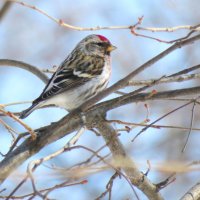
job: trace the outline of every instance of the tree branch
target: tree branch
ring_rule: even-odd
[[[200,182],[199,182],[191,188],[180,200],[199,200],[200,198]]]
[[[139,189],[144,192],[145,195],[151,200],[161,200],[163,199],[159,193],[155,190],[157,189],[155,185],[151,183],[151,182],[144,174],[139,171],[134,162],[128,155],[126,155],[125,149],[121,143],[117,136],[117,134],[113,127],[109,124],[102,118],[98,117],[96,120],[96,124],[97,128],[103,137],[113,156],[115,162],[118,167],[122,168],[130,180],[132,184],[136,186]]]
[[[21,145],[11,152],[7,154],[3,161],[1,161],[0,166],[0,182],[3,182],[7,177],[13,171],[19,166],[27,159],[38,152],[40,150],[45,146],[59,139],[80,128],[82,123],[80,118],[71,118],[70,120],[68,116],[67,116],[65,117],[59,121],[48,126],[36,130],[37,134],[37,138],[33,141],[30,137],[24,141]]]
[[[154,79],[145,80],[137,81],[129,81],[127,85],[128,86],[141,86],[154,84],[154,85],[165,83],[179,82],[191,80],[195,79],[199,79],[200,77],[200,73],[195,73],[197,74],[189,74],[185,75],[187,74],[176,76],[171,76],[162,78],[158,81]]]
[[[0,11],[0,19],[1,21],[11,6],[12,2],[10,2],[6,1],[3,5]]]
[[[0,59],[0,66],[5,66],[16,67],[27,70],[28,71],[32,73],[40,79],[45,83],[47,83],[49,79],[48,76],[45,75],[40,69],[35,66],[25,63],[21,61],[14,60],[8,59]]]
[[[65,136],[78,129],[82,126],[82,116],[80,116],[80,110],[76,109],[63,118],[57,122],[45,127],[44,127],[34,131],[38,134],[36,140],[32,141],[30,137],[24,141],[21,145],[7,155],[4,159],[0,164],[0,182],[2,182],[19,166],[26,160],[38,152],[44,147],[49,144]],[[200,94],[200,87],[194,87],[196,88],[191,88],[179,90],[174,90],[162,92],[152,95],[149,93],[144,93],[132,96],[125,95],[121,97],[116,98],[112,100],[106,101],[93,106],[91,109],[84,113],[87,120],[87,125],[88,129],[93,129],[96,122],[96,115],[100,113],[105,114],[107,111],[115,108],[129,103],[153,100],[159,100],[164,98],[175,97],[183,95]]]
[[[153,58],[148,61],[133,71],[128,75],[124,78],[120,80],[116,83],[110,87],[96,95],[96,96],[87,101],[81,106],[81,110],[84,111],[85,111],[94,104],[107,96],[112,93],[122,88],[126,87],[127,83],[132,79],[138,74],[154,64],[158,61],[166,56],[175,50],[179,48],[183,47],[196,41],[200,39],[200,34],[190,38],[183,41],[177,42],[173,45]]]
[[[137,30],[149,31],[154,32],[173,32],[179,30],[185,30],[196,31],[200,31],[200,29],[199,25],[192,26],[190,25],[184,25],[172,27],[157,27],[159,28],[151,27],[141,27],[133,25],[131,25],[125,26],[127,25],[121,26],[104,26],[88,27],[84,27],[74,26],[69,24],[65,22],[61,19],[56,19],[58,18],[53,17],[49,14],[43,10],[40,9],[35,6],[31,5],[21,1],[13,0],[7,0],[7,1],[19,4],[26,7],[34,10],[47,17],[48,18],[61,26],[74,30],[79,31],[91,31],[102,30],[106,30],[125,29],[132,29],[133,27]],[[138,26],[138,23],[137,24]]]
[[[181,89],[158,92],[155,94],[150,93],[146,93],[134,94],[134,91],[132,92],[116,98],[97,104],[90,108],[91,110],[94,109],[98,109],[98,108],[105,111],[106,112],[113,109],[127,104],[140,102],[154,100],[161,100],[171,98],[188,95],[198,95],[200,92],[200,87],[193,87],[191,88]]]

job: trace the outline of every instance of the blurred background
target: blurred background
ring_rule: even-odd
[[[15,3],[14,2],[0,22],[0,58],[19,60],[36,66],[41,69],[51,69],[54,65],[58,66],[82,38],[89,34],[97,33],[106,36],[117,48],[112,55],[113,71],[109,86],[116,82],[144,63],[171,45],[132,35],[129,30],[74,31],[60,26],[38,12]],[[93,0],[82,1],[78,0],[50,0],[46,1],[31,0],[24,1],[43,10],[52,16],[72,25],[83,27],[134,25],[140,16],[144,16],[142,27],[169,27],[183,25],[198,25],[200,20],[199,0],[165,0],[161,1],[153,0],[126,0],[122,1],[108,0],[97,1]],[[188,163],[199,160],[200,153],[199,148],[199,131],[192,131],[185,153],[181,153],[184,144],[189,131],[177,129],[149,129],[140,136],[132,144],[131,140],[143,127],[137,127],[128,132],[121,132],[120,138],[130,156],[136,161],[140,170],[144,172],[148,169],[147,160],[151,162],[152,168],[148,176],[154,184],[164,180],[170,173],[158,170],[154,166],[164,163],[169,165],[173,162],[178,162]],[[44,87],[44,83],[28,71],[8,66],[0,66],[0,104],[24,101],[31,101],[38,97]],[[156,79],[165,75],[169,75],[186,68],[199,64],[199,53],[200,49],[199,42],[193,44],[175,51],[154,65],[137,76],[136,80]],[[145,121],[147,110],[143,104],[147,103],[150,111],[149,118],[151,122],[186,102],[178,101],[164,101],[150,101],[127,105],[111,111],[107,115],[107,119],[117,119],[129,122],[139,123]],[[88,184],[68,187],[52,192],[48,197],[59,199],[83,200],[94,199],[105,191],[105,186],[114,172],[110,169],[81,178],[81,180],[88,180]],[[91,153],[79,149],[65,153],[46,163],[37,170],[35,174],[38,189],[50,187],[66,179],[62,173],[53,174],[51,166],[55,166],[59,169],[66,169],[87,158]],[[167,199],[178,199],[193,185],[199,180],[199,170],[191,172],[177,174],[175,181],[162,190],[161,194]],[[3,194],[8,194],[17,185],[24,175],[28,162],[46,156],[61,148],[72,136],[72,134],[46,147],[35,156],[31,158],[18,169],[15,176],[11,176],[0,188],[8,188]],[[57,108],[49,108],[35,111],[23,121],[33,129],[44,126],[57,121],[68,113],[64,110]],[[192,104],[178,111],[159,121],[158,125],[168,125],[184,127],[190,127],[192,112]],[[124,178],[117,178],[113,184],[112,197],[116,200],[135,199],[132,189]],[[104,144],[103,139],[88,131],[87,130],[77,143],[96,150]],[[151,88],[159,91],[190,87],[199,85],[199,79],[182,83],[176,83],[164,84]],[[138,32],[165,40],[172,40],[187,35],[186,31],[181,30],[171,33]],[[11,142],[11,136],[4,127],[0,125],[1,138],[0,151],[5,154],[9,149]],[[25,131],[19,124],[8,118],[1,118],[19,133]],[[28,107],[31,104],[23,104],[5,108],[10,111],[18,112]],[[31,185],[29,181],[15,194],[21,195],[32,191]],[[199,104],[195,108],[193,127],[199,127]],[[136,189],[138,196],[143,200],[147,199],[141,192]],[[105,148],[101,153],[102,156],[108,154],[109,150]],[[130,87],[122,91],[132,91],[138,87]],[[124,128],[120,125],[114,124],[115,128]],[[0,9],[4,3],[4,0],[0,0]],[[112,98],[117,95],[111,95],[105,99]],[[107,195],[104,199],[108,199]]]

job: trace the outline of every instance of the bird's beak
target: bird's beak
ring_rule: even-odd
[[[110,52],[118,48],[112,45],[110,45],[107,47],[107,51]]]

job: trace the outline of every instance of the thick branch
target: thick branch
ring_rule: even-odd
[[[81,127],[82,120],[79,114],[81,110],[77,109],[70,113],[62,119],[57,122],[50,125],[37,130],[38,136],[34,142],[30,138],[26,140],[18,147],[12,152],[4,158],[4,160],[0,164],[0,182],[4,181],[9,175],[11,173],[26,160],[31,156],[35,154],[47,145],[55,141],[76,130]],[[106,113],[107,111],[126,104],[136,102],[150,100],[156,100],[166,98],[175,97],[183,95],[200,94],[200,87],[194,87],[196,88],[191,88],[179,90],[175,90],[163,92],[158,93],[153,95],[150,93],[144,93],[132,96],[126,95],[104,102],[98,104],[93,106],[90,110],[85,113],[87,121],[91,121],[90,128],[94,128],[93,122],[95,119],[96,113]]]
[[[152,100],[160,100],[177,97],[179,96],[194,95],[199,95],[200,93],[200,87],[191,87],[193,88],[180,89],[167,91],[159,92],[155,94],[149,93],[142,93],[135,95],[133,90],[133,92],[107,101],[95,105],[90,109],[97,109],[98,107],[102,109],[106,112],[113,109],[127,104],[140,102]]]
[[[37,130],[38,136],[34,142],[30,138],[24,141],[21,145],[8,155],[4,159],[0,164],[0,182],[4,181],[7,177],[11,173],[26,160],[31,156],[35,154],[47,145],[55,141],[76,130],[81,127],[82,120],[79,115],[80,111],[78,109],[70,113],[62,119],[57,122],[50,125]],[[93,106],[90,110],[85,113],[87,116],[87,121],[91,121],[90,128],[94,128],[93,122],[95,119],[96,113],[106,113],[107,111],[125,104],[142,101],[150,100],[154,100],[172,97],[175,97],[188,94],[200,94],[200,87],[194,87],[196,88],[191,88],[179,90],[175,90],[157,93],[158,94],[151,95],[151,93],[145,93],[132,96],[125,95]]]
[[[7,155],[6,156],[4,160],[0,163],[0,182],[3,182],[9,175],[12,172],[26,160],[35,154],[45,146],[55,141],[80,128],[81,126],[81,119],[79,118],[71,118],[70,120],[68,116],[67,116],[57,122],[45,127],[41,128],[38,130],[36,130],[37,134],[37,138],[33,141],[30,136],[28,139],[27,139],[18,147],[13,151]]]
[[[199,200],[200,198],[200,183],[199,182],[189,190],[180,200]]]
[[[96,123],[97,128],[103,137],[106,142],[107,145],[112,153],[113,157],[115,161],[116,165],[123,169],[133,185],[134,185],[139,189],[145,193],[149,200],[161,200],[163,199],[160,194],[156,191],[156,186],[153,184],[151,182],[144,174],[139,171],[134,162],[128,155],[126,155],[125,149],[119,140],[116,132],[111,125],[106,122],[103,119],[99,118],[95,120],[97,124]]]

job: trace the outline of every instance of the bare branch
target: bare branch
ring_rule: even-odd
[[[182,26],[168,27],[156,27],[158,28],[154,27],[137,27],[137,30],[140,30],[154,32],[173,32],[179,30],[184,30],[199,31],[200,29],[200,27],[195,25],[196,26],[186,25],[180,25]]]
[[[36,133],[26,124],[20,119],[12,113],[7,111],[5,111],[5,110],[0,108],[0,112],[4,114],[4,115],[9,117],[13,119],[25,128],[30,134],[33,140],[37,139],[36,138]]]
[[[134,102],[151,100],[162,99],[173,97],[177,97],[183,95],[198,94],[200,91],[200,87],[195,87],[186,89],[166,91],[162,92],[152,93],[147,93],[135,94],[135,91],[117,98],[92,106],[91,105],[95,103],[104,97],[126,86],[128,81],[129,81],[139,73],[152,65],[156,62],[164,57],[173,51],[183,46],[185,46],[195,41],[200,39],[200,34],[189,39],[182,41],[178,42],[160,54],[138,68],[131,73],[123,79],[118,82],[100,94],[85,103],[79,108],[72,112],[56,123],[50,125],[36,130],[37,136],[36,140],[32,141],[30,137],[24,141],[21,145],[12,151],[8,153],[4,159],[0,164],[0,181],[3,182],[7,176],[26,160],[39,151],[46,145],[51,143],[80,128],[84,124],[80,115],[80,111],[85,111],[86,120],[88,129],[95,128],[99,114],[104,115],[107,111],[120,106],[130,103]],[[146,177],[142,176],[142,173],[138,171],[131,159],[127,156],[122,146],[116,146],[121,144],[116,141],[115,139],[116,143],[111,143],[115,146],[109,146],[116,160],[120,160],[115,156],[121,155],[124,160],[125,157],[129,167],[125,166],[123,168],[127,175],[131,177],[131,182],[144,192],[150,199],[162,199],[158,193],[156,193],[155,187]],[[105,132],[111,131],[111,133],[116,134],[114,129],[106,124],[98,125],[99,130],[103,131],[103,127],[105,128]],[[41,78],[34,70],[28,70],[37,75]],[[27,67],[22,66],[21,68],[27,69]],[[119,147],[118,151],[116,151],[116,147]]]
[[[57,122],[45,127],[43,127],[34,131],[38,134],[36,140],[32,141],[31,138],[26,139],[21,145],[7,155],[4,159],[0,164],[0,182],[3,182],[6,177],[11,173],[28,158],[35,154],[47,145],[63,137],[80,128],[82,123],[82,119],[79,115],[78,109],[74,112],[72,112]],[[129,103],[161,99],[172,97],[177,97],[183,95],[187,95],[196,94],[200,93],[200,87],[191,88],[179,90],[175,90],[160,92],[150,97],[150,93],[144,93],[133,96],[133,97],[129,94],[130,96],[127,95],[110,100],[103,102],[93,106],[90,110],[88,110],[85,114],[87,121],[87,128],[90,129],[94,128],[94,124],[96,123],[96,115],[100,113],[105,113],[109,110],[113,109],[119,106],[124,105]]]
[[[200,183],[199,182],[191,188],[180,200],[199,200],[200,198]]]
[[[152,100],[162,100],[167,99],[174,97],[189,95],[195,95],[199,94],[200,90],[200,87],[193,87],[191,88],[190,88],[174,90],[160,92],[156,92],[158,93],[152,95],[152,93],[142,93],[135,95],[134,92],[132,92],[120,97],[114,98],[111,100],[106,101],[93,106],[91,109],[98,108],[96,107],[100,108],[101,106],[101,109],[106,111],[111,110],[120,106],[135,102],[142,102]],[[133,95],[131,94],[133,93]],[[73,115],[73,112],[72,113]]]
[[[0,11],[0,22],[2,20],[5,15],[8,11],[11,6],[12,2],[10,2],[6,1],[3,5]]]
[[[101,27],[100,26],[94,27],[90,27],[86,28],[75,26],[69,24],[64,22],[62,19],[58,19],[53,17],[44,11],[32,5],[25,3],[21,1],[11,0],[7,0],[10,2],[16,3],[29,8],[35,10],[48,18],[61,26],[74,30],[81,31],[92,31],[104,29],[129,29],[132,27],[130,26],[117,26]]]
[[[103,91],[99,93],[99,94],[85,102],[80,108],[83,111],[87,110],[92,105],[99,101],[110,94],[122,88],[126,87],[127,83],[132,79],[138,74],[154,64],[158,61],[166,56],[175,50],[181,47],[183,47],[196,41],[200,39],[200,34],[186,40],[178,42],[173,45],[164,51],[148,61],[133,71],[128,75],[124,78],[119,81],[110,87]]]
[[[94,104],[110,94],[124,87],[126,87],[127,83],[132,79],[139,73],[143,71],[154,64],[155,63],[175,50],[179,48],[187,45],[196,41],[200,39],[200,34],[186,40],[178,42],[173,45],[164,51],[148,61],[139,67],[124,78],[119,81],[110,87],[100,93],[94,97],[85,102],[78,110],[79,112],[81,108],[82,111],[85,111]],[[38,69],[32,66],[30,66],[31,70],[36,76],[38,73]],[[28,65],[21,62],[19,62],[21,68],[24,68],[29,70]],[[0,64],[1,66],[1,61],[7,63],[8,61],[8,60],[0,60]],[[48,80],[45,74],[45,77],[43,81],[48,81]],[[16,65],[16,61],[14,61],[14,66]],[[40,75],[41,73],[44,75],[39,69]],[[13,62],[9,60],[9,61],[9,63],[11,63]],[[39,75],[38,76],[41,78]]]
[[[100,196],[95,199],[95,200],[99,200],[104,197],[108,194],[109,194],[109,196],[108,200],[111,200],[112,188],[114,180],[119,176],[119,174],[115,172],[111,177],[109,181],[106,186],[106,191],[101,194]]]
[[[113,156],[114,163],[107,162],[107,155],[101,156],[97,154],[102,148],[96,151],[90,150],[86,147],[78,147],[89,151],[93,154],[88,159],[77,163],[71,167],[72,170],[67,169],[66,174],[66,178],[71,179],[76,177],[70,177],[67,173],[72,172],[71,174],[80,167],[79,176],[84,175],[84,170],[81,171],[80,165],[91,170],[87,175],[92,173],[92,168],[97,163],[101,164],[106,163],[102,168],[99,167],[95,172],[107,169],[114,169],[116,172],[110,179],[105,190],[99,198],[107,196],[110,200],[114,178],[123,176],[127,180],[134,192],[134,186],[140,190],[151,200],[163,200],[159,190],[166,186],[173,181],[169,178],[156,185],[151,182],[147,177],[148,172],[144,174],[140,172],[135,163],[127,154],[124,147],[118,138],[119,134],[105,119],[107,112],[115,108],[132,103],[159,100],[164,100],[185,95],[194,95],[183,100],[187,102],[184,106],[193,102],[200,105],[200,102],[194,101],[194,99],[200,92],[200,86],[183,89],[172,90],[159,92],[155,90],[149,93],[140,93],[153,85],[162,83],[177,82],[200,78],[200,73],[185,75],[189,71],[199,68],[200,65],[172,75],[167,77],[163,77],[158,80],[131,81],[138,74],[162,59],[177,49],[195,42],[200,39],[200,34],[193,37],[191,36],[200,31],[200,25],[192,26],[181,26],[160,28],[148,27],[141,27],[142,17],[133,25],[122,26],[86,27],[73,26],[60,19],[55,18],[46,12],[34,6],[24,2],[15,0],[9,0],[4,3],[3,7],[0,11],[0,21],[12,3],[17,4],[26,9],[31,9],[50,20],[65,28],[78,31],[94,31],[103,29],[108,30],[126,29],[130,32],[137,36],[153,39],[160,42],[173,43],[173,45],[152,59],[137,68],[124,78],[119,81],[112,86],[88,101],[67,115],[57,122],[34,131],[27,126],[22,122],[12,113],[4,111],[4,107],[9,105],[18,104],[18,102],[9,104],[0,105],[3,109],[0,110],[6,116],[12,117],[16,121],[25,127],[28,131],[32,133],[32,138],[28,135],[21,143],[20,137],[16,138],[14,134],[11,135],[14,141],[8,152],[0,163],[0,182],[2,182],[18,167],[25,161],[38,152],[47,145],[69,134],[82,128],[97,130],[102,134],[106,144]],[[56,186],[39,191],[33,172],[42,163],[66,151],[67,148],[75,143],[82,133],[81,130],[66,146],[53,154],[31,162],[28,169],[28,174],[17,186],[13,192],[19,189],[28,178],[31,180],[33,192],[25,195],[30,199],[38,196],[44,199],[48,199],[48,194],[57,188],[69,186],[70,182],[66,181]],[[26,70],[34,74],[46,84],[49,79],[43,72],[51,73],[55,70],[41,70],[36,67],[20,61],[4,59],[0,59],[0,67],[5,65],[18,67]],[[174,32],[172,31],[186,30],[185,36],[171,41],[165,41],[158,38],[144,35],[141,31],[162,32]],[[165,172],[175,171],[182,173],[191,171],[191,169],[181,165],[177,165],[169,166],[173,163],[168,163],[165,165],[157,168],[152,165],[154,170]],[[200,199],[200,194],[199,183],[198,183],[183,196],[180,200]],[[140,85],[145,86],[129,93],[124,93],[117,90],[127,87],[131,85]],[[94,105],[100,100],[112,93],[117,92],[122,96]],[[154,124],[156,121],[146,126],[149,115],[148,107],[146,107],[147,113],[144,123],[140,124],[146,130],[148,127],[159,128],[162,127]],[[8,131],[14,132],[15,130],[2,120],[0,122]],[[193,131],[194,106],[193,109],[189,135],[192,129]],[[170,127],[184,129],[184,127],[170,126],[161,126],[169,128]],[[71,185],[81,184],[86,182],[82,182],[72,183]],[[131,123],[125,124],[132,126],[137,124]],[[14,197],[12,193],[7,199]],[[32,140],[33,136],[37,136],[35,140]],[[164,116],[171,114],[174,110]],[[132,130],[129,127],[125,130]],[[199,171],[199,167],[194,169]],[[184,107],[182,106],[176,109]]]
[[[97,125],[96,123],[97,128],[102,135],[110,150],[111,151],[116,164],[117,165],[121,167],[125,172],[133,185],[135,185],[138,189],[142,190],[147,197],[151,200],[159,200],[163,199],[160,194],[156,191],[156,186],[150,182],[146,176],[138,170],[133,160],[127,155],[123,146],[119,140],[116,132],[111,125],[110,125],[103,119],[98,118],[98,120],[96,120]]]
[[[157,184],[156,185],[158,191],[159,191],[167,186],[176,180],[175,176],[176,174],[177,173],[172,173],[170,176],[163,181]]]
[[[196,100],[193,101],[193,102],[191,118],[190,125],[190,129],[187,136],[186,140],[181,152],[183,153],[185,150],[190,136],[193,129],[194,115],[196,103]]]
[[[123,129],[116,129],[119,131],[127,131],[139,126],[144,127],[149,126],[149,124],[144,123],[140,123],[126,122],[119,120],[107,120],[107,122],[111,123],[115,123],[122,124],[127,126],[131,126],[131,127],[127,129],[126,127]],[[155,124],[157,125],[151,125],[151,128],[157,129],[166,128],[176,129],[185,130],[190,130],[191,128],[179,126],[165,125]],[[192,127],[192,130],[195,131],[200,131],[200,128],[198,128]]]
[[[16,67],[27,70],[28,71],[34,74],[35,75],[45,83],[47,83],[49,79],[38,67],[25,63],[21,61],[6,59],[0,59],[0,66],[7,66]]]
[[[11,135],[11,136],[13,140],[13,144],[16,139],[15,134],[18,134],[14,129],[5,122],[4,121],[0,119],[0,124],[2,124],[7,130]]]
[[[188,68],[186,68],[180,71],[169,76],[168,77],[176,76],[185,74],[189,74],[188,73],[198,69],[200,69],[200,65],[196,65]]]
[[[199,79],[200,77],[200,73],[195,73],[197,74],[182,75],[176,76],[164,77],[162,78],[158,81],[154,79],[147,80],[135,81],[129,81],[127,85],[128,86],[134,86],[149,85],[154,84],[154,85],[163,83],[180,82],[196,79]]]
[[[15,102],[3,104],[0,104],[0,107],[6,108],[5,107],[16,105],[23,104],[31,103],[33,101],[22,101],[18,102]]]
[[[134,142],[136,138],[149,128],[157,122],[166,117],[179,110],[180,109],[181,109],[187,106],[188,105],[190,105],[193,101],[194,100],[191,101],[180,106],[168,112],[154,121],[152,123],[145,127],[138,133],[136,135],[131,141]]]
[[[37,139],[33,141],[30,137],[24,141],[21,145],[11,152],[10,151],[2,162],[1,160],[0,167],[1,168],[0,175],[0,182],[4,181],[5,178],[20,165],[27,159],[31,156],[35,154],[41,149],[48,144],[53,142],[61,138],[75,130],[81,128],[81,119],[79,118],[71,118],[71,120],[70,120],[67,115],[66,117],[60,120],[60,121],[49,126],[47,126],[35,131],[37,134]],[[48,131],[48,127],[50,128]]]
[[[67,181],[65,181],[52,187],[43,189],[38,191],[41,193],[46,192],[48,192],[49,193],[57,189],[64,188],[62,187],[67,187],[76,185],[85,184],[87,183],[87,180],[83,180],[83,181],[74,182],[70,183]],[[28,193],[30,194],[26,194],[21,196],[11,196],[8,198],[12,199],[20,199],[20,200],[25,198],[28,197],[33,196],[36,194],[34,193]],[[0,196],[0,198],[5,199],[9,197],[7,196]]]
[[[65,22],[61,19],[56,19],[58,18],[53,17],[44,11],[38,8],[37,7],[21,1],[13,0],[7,0],[10,2],[16,3],[34,10],[40,13],[45,16],[59,25],[73,30],[82,31],[92,31],[101,30],[105,30],[126,29],[130,29],[130,30],[136,25],[131,25],[125,26],[127,25],[121,26],[104,26],[88,27],[84,27],[74,26],[69,24]],[[200,31],[200,29],[199,25],[192,26],[190,25],[180,25],[182,26],[168,27],[157,27],[159,28],[151,27],[142,27],[136,26],[135,30],[140,30],[154,32],[173,32],[179,30],[185,30],[196,31]],[[135,24],[138,25],[138,23]],[[142,16],[141,18],[143,18]]]

